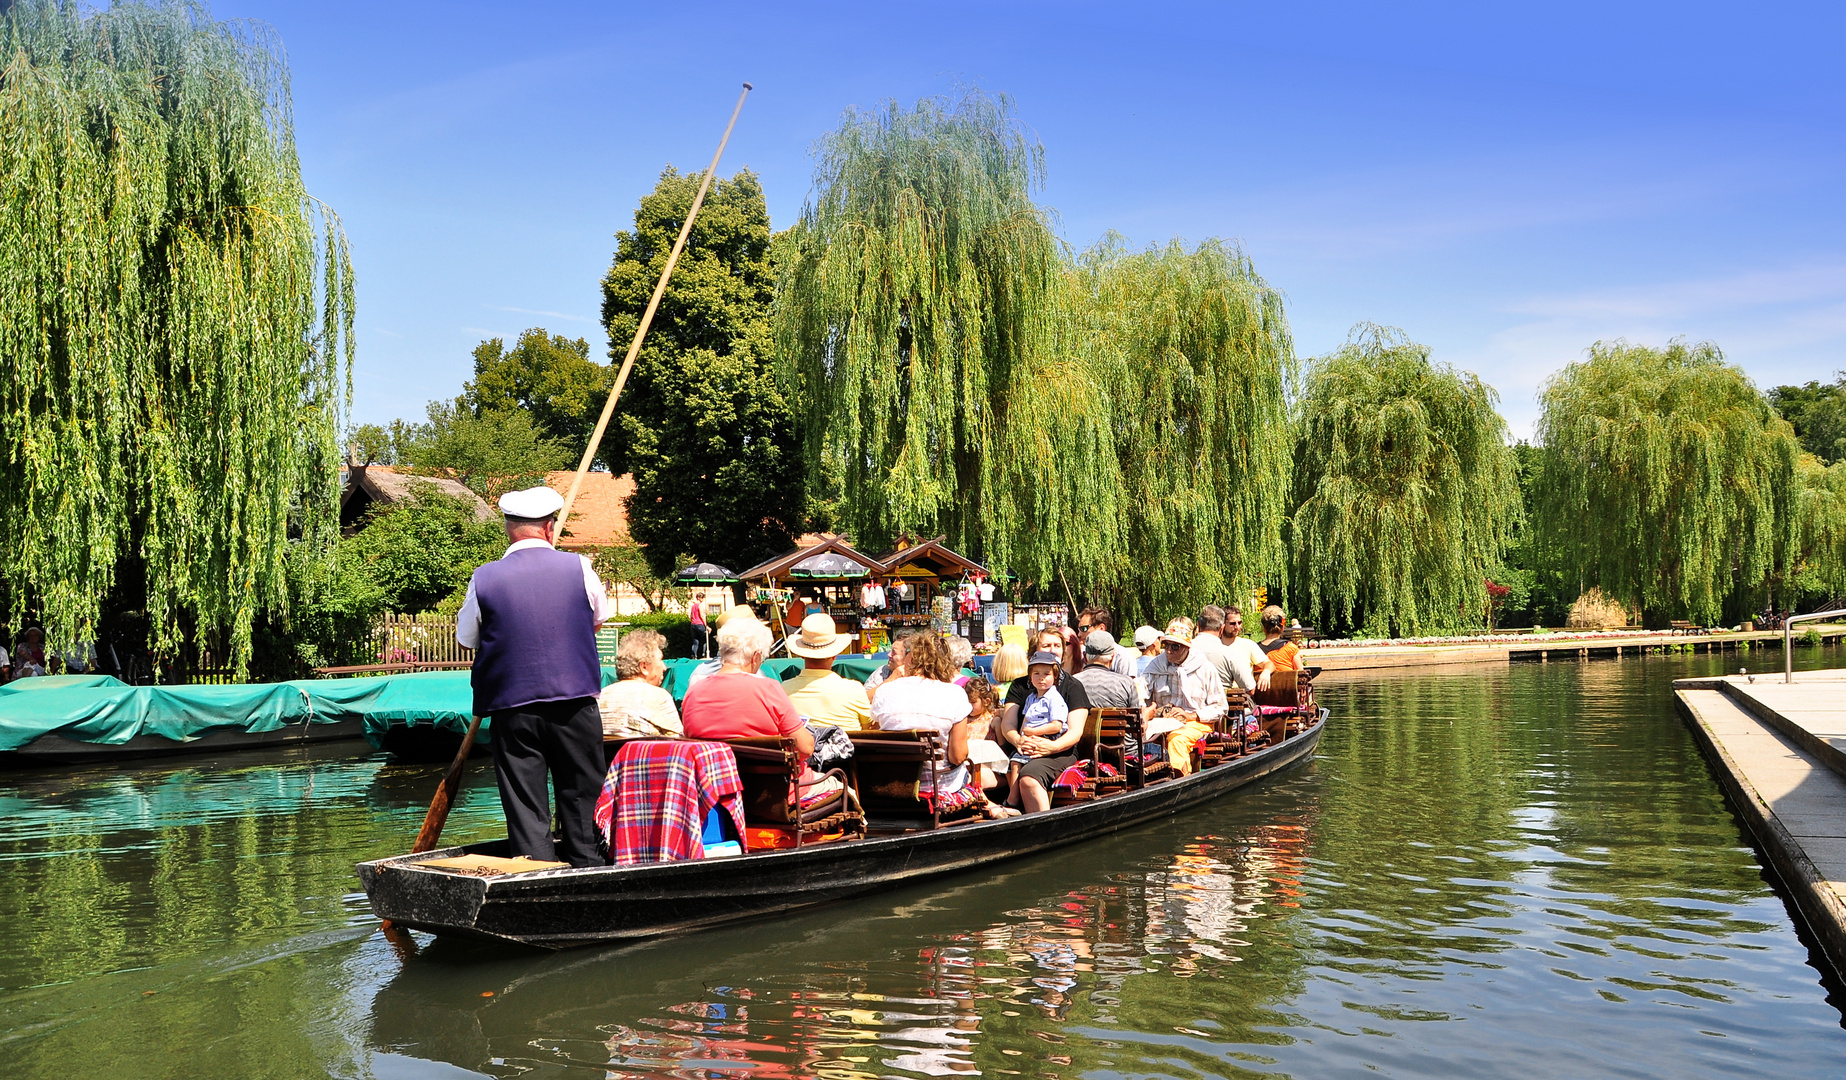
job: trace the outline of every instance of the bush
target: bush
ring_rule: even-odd
[[[665,655],[670,658],[687,658],[691,656],[691,627],[689,619],[685,614],[673,612],[650,612],[644,614],[615,617],[611,622],[624,622],[629,624],[621,628],[623,633],[638,629],[652,629],[662,634],[666,639]]]
[[[1808,628],[1800,637],[1800,644],[1806,647],[1819,647],[1823,642],[1822,636],[1818,630],[1813,628]]]

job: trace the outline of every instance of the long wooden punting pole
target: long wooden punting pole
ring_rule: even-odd
[[[572,482],[564,497],[559,519],[561,533],[598,447],[606,431],[618,399],[625,385],[674,269],[686,243],[692,226],[712,183],[726,145],[752,85],[746,82],[710,165],[703,176],[701,184],[644,313]]]
[[[563,503],[558,519],[561,534],[625,384],[715,175],[721,158],[752,85],[746,81],[727,126],[661,274]],[[472,719],[456,756],[433,798],[411,854],[433,850],[437,845],[459,786],[462,772],[479,730],[481,716]]]

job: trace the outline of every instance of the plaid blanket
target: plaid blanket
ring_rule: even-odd
[[[702,833],[704,820],[713,807],[720,806],[730,815],[740,837],[745,835],[741,798],[742,785],[731,748],[721,743],[677,740],[643,740],[624,743],[610,768],[593,814],[601,840],[617,866],[704,857]]]

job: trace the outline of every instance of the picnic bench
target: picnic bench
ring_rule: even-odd
[[[1709,629],[1689,621],[1681,620],[1672,620],[1670,624],[1670,634],[1698,635],[1709,634]]]

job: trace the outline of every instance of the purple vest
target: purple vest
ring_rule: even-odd
[[[486,716],[537,703],[596,697],[601,687],[601,671],[596,647],[594,617],[586,591],[581,556],[548,548],[527,548],[475,569],[473,584],[481,615],[479,644],[471,675],[474,714]]]

